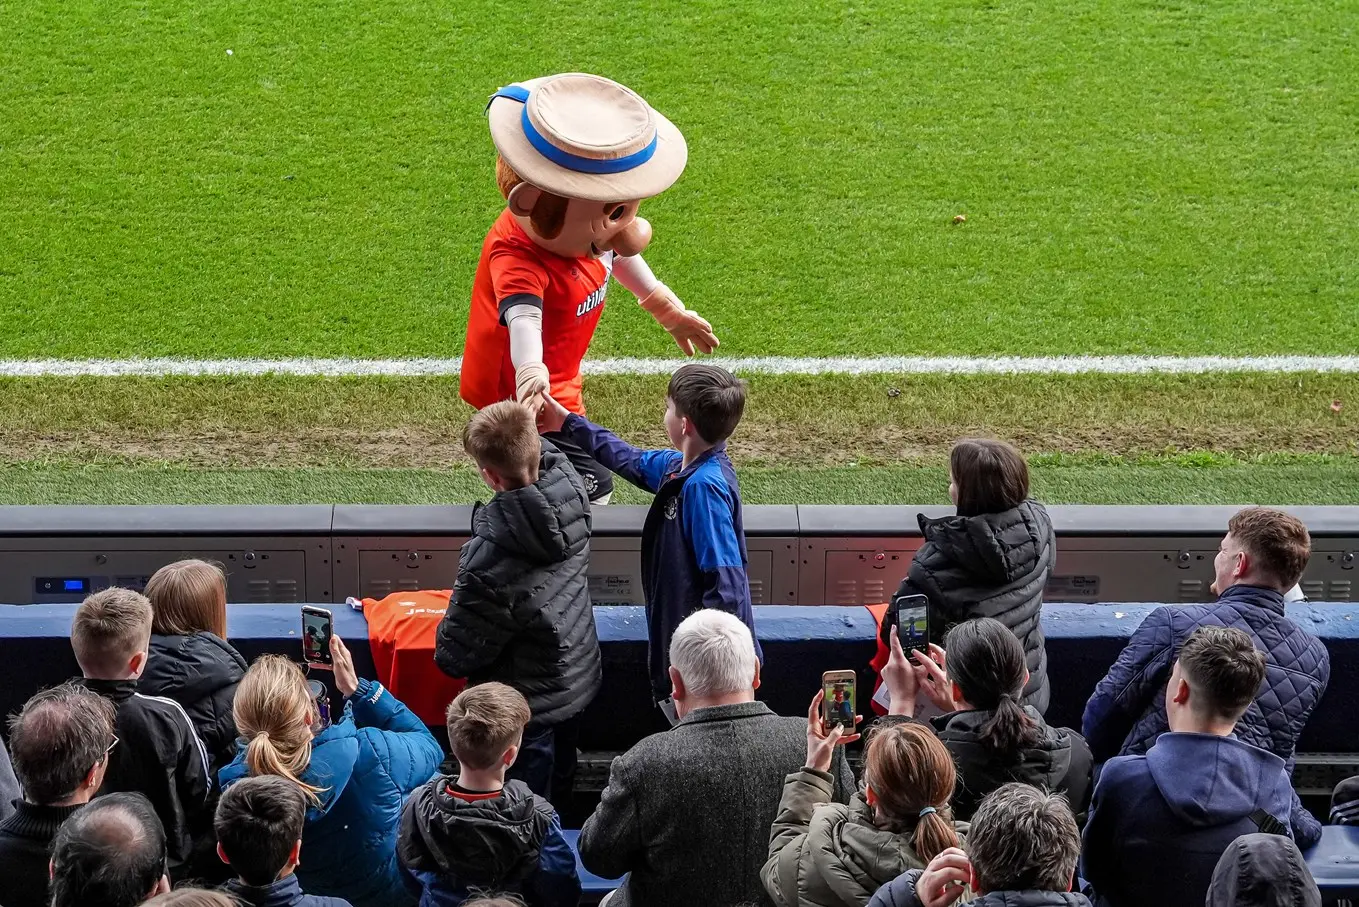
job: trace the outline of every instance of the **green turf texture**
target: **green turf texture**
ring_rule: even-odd
[[[890,0],[641,0],[619,4],[412,0],[378,6],[337,0],[278,0],[263,5],[211,0],[0,0],[0,357],[448,356],[460,353],[467,299],[481,240],[500,207],[482,108],[489,92],[513,79],[569,70],[601,71],[636,88],[685,131],[692,159],[680,183],[644,208],[658,234],[649,259],[660,275],[714,323],[728,354],[1350,353],[1359,348],[1359,4],[1189,0]],[[616,288],[592,355],[675,355],[671,341]]]
[[[0,504],[252,504],[331,503],[415,504],[464,503],[487,499],[490,493],[471,469],[196,469],[173,466],[125,468],[60,464],[21,464],[0,467]],[[1061,458],[1035,461],[1031,470],[1035,496],[1050,503],[1121,504],[1349,504],[1359,499],[1359,458],[1306,457],[1247,464],[1226,459],[1186,458],[1121,462]],[[746,504],[947,504],[947,470],[939,465],[816,469],[752,467],[738,469]],[[615,503],[649,504],[650,496],[623,482],[618,483]]]

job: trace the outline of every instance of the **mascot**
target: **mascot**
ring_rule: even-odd
[[[640,202],[664,191],[680,177],[687,160],[687,147],[678,129],[634,92],[611,80],[587,74],[562,74],[511,85],[496,92],[486,110],[497,153],[496,177],[507,204],[485,239],[474,283],[460,379],[460,397],[477,409],[511,397],[538,409],[546,392],[571,411],[583,414],[581,365],[602,314],[610,275],[638,298],[641,306],[672,336],[685,354],[710,353],[719,345],[710,325],[655,277],[640,254],[651,239],[651,226],[637,214]],[[566,438],[553,433],[550,437],[581,473],[592,502],[606,503],[613,489],[611,472]]]

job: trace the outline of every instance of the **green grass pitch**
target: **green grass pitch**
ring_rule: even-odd
[[[712,319],[730,355],[1197,353],[1351,353],[1359,346],[1359,3],[1150,0],[639,0],[623,3],[282,0],[260,5],[231,0],[0,0],[0,357],[172,355],[194,357],[458,355],[478,247],[499,206],[482,106],[492,89],[514,79],[567,70],[599,71],[633,86],[683,128],[692,152],[688,172],[670,192],[643,208],[658,230],[650,262],[687,302]],[[616,289],[593,355],[674,355],[670,341]]]

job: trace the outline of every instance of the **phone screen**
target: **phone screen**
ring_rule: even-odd
[[[824,679],[823,684],[823,722],[828,729],[838,724],[852,731],[855,726],[856,704],[856,685],[853,679]]]
[[[903,649],[907,651],[915,650],[928,651],[929,639],[927,607],[923,606],[901,607],[897,614],[898,637]]]
[[[304,652],[304,661],[309,664],[319,664],[330,665],[332,661],[330,650],[330,641],[332,633],[332,617],[327,611],[304,609],[302,613],[302,636]]]

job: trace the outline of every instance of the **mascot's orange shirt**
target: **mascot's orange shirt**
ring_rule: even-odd
[[[560,257],[537,246],[506,209],[499,217],[484,241],[473,289],[460,380],[460,396],[477,409],[515,396],[515,370],[510,356],[509,333],[502,321],[502,306],[531,302],[528,296],[542,301],[543,358],[550,375],[551,395],[569,411],[584,415],[580,367],[602,313],[612,265],[612,252],[600,259]]]

